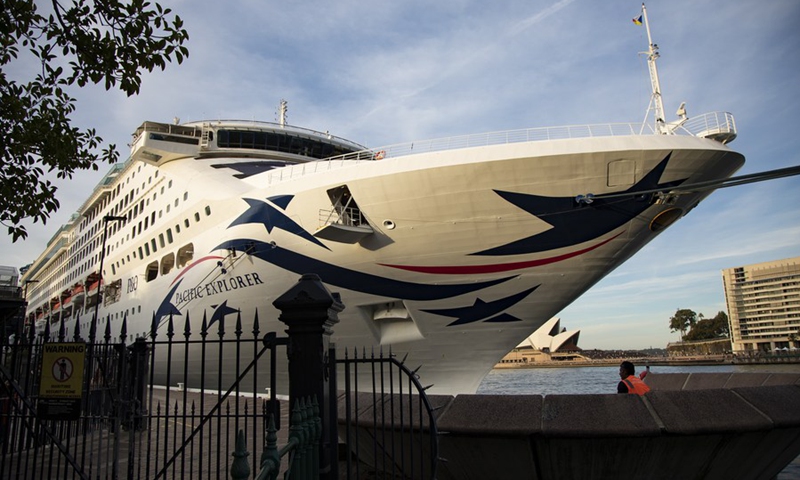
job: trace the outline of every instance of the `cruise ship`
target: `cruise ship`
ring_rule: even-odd
[[[655,63],[658,48],[651,42],[648,56],[653,90],[653,122],[524,129],[369,148],[325,132],[290,126],[283,115],[274,123],[246,121],[144,122],[133,133],[130,157],[110,170],[67,224],[58,231],[21,280],[28,283],[28,324],[54,333],[62,321],[71,333],[77,321],[85,332],[94,318],[108,319],[115,330],[126,317],[129,336],[147,336],[154,315],[162,325],[171,316],[190,317],[197,327],[205,315],[212,323],[238,314],[251,322],[257,310],[262,331],[284,331],[272,302],[307,273],[317,274],[331,292],[338,292],[345,306],[331,339],[340,347],[389,346],[408,355],[408,362],[423,365],[424,382],[436,393],[471,393],[502,356],[708,196],[712,190],[682,187],[725,180],[744,164],[744,157],[727,146],[737,136],[733,115],[719,112],[687,117],[682,106],[675,121],[665,121]],[[192,371],[200,370],[199,359],[191,356]]]

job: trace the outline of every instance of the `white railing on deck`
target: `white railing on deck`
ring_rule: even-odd
[[[696,136],[706,136],[709,134],[719,134],[723,133],[735,135],[737,133],[735,125],[735,121],[733,115],[727,112],[711,112],[695,117],[689,118],[682,126],[683,133]]]
[[[611,124],[585,125],[535,128],[467,135],[435,139],[392,145],[366,150],[306,163],[289,166],[276,170],[269,174],[268,184],[270,184],[313,173],[328,171],[354,161],[377,161],[385,158],[466,148],[540,141],[598,137],[657,135],[651,125],[643,125],[639,123],[617,123]],[[679,135],[704,136],[709,132],[718,132],[736,133],[733,115],[727,112],[714,112],[692,117],[672,133]]]

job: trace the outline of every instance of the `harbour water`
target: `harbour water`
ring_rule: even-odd
[[[484,379],[478,389],[477,394],[506,394],[510,395],[525,394],[591,394],[616,393],[616,388],[619,381],[618,366],[604,366],[602,367],[584,367],[499,369],[492,370]],[[777,364],[773,365],[725,365],[703,366],[651,366],[651,374],[666,373],[698,373],[705,372],[718,373],[739,372],[800,373],[800,364]],[[645,366],[637,365],[636,369],[637,375]]]

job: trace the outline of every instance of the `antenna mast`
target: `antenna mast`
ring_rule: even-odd
[[[652,89],[651,100],[651,104],[654,110],[656,131],[661,134],[669,134],[671,131],[666,124],[662,97],[656,63],[657,58],[659,58],[658,45],[653,43],[648,20],[645,4],[643,2],[642,7],[642,18],[647,32],[649,47],[647,54],[648,56],[648,64]]]
[[[280,102],[279,111],[279,123],[282,127],[286,125],[287,114],[288,108],[288,103],[287,101],[282,99]]]

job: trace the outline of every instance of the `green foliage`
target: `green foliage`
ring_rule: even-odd
[[[712,318],[704,318],[703,314],[696,315],[693,311],[686,309],[679,309],[676,313],[670,320],[670,327],[672,331],[680,330],[682,333],[682,340],[689,341],[723,338],[729,338],[729,328],[728,317],[725,312],[720,311]],[[690,331],[684,335],[683,334],[688,327]],[[675,328],[681,326],[685,328]]]
[[[115,0],[74,0],[71,4],[54,0],[42,8],[34,0],[3,0],[0,16],[0,174],[0,224],[6,226],[14,241],[28,235],[21,222],[28,219],[45,222],[59,207],[55,186],[43,176],[49,172],[62,179],[71,178],[76,169],[97,169],[100,162],[116,162],[118,157],[113,144],[99,151],[103,141],[93,129],[82,130],[72,126],[70,115],[75,111],[75,100],[67,91],[70,87],[101,83],[106,89],[118,88],[130,96],[139,92],[143,70],[164,69],[173,59],[180,64],[189,54],[183,44],[189,39],[182,20],[169,9],[141,0],[122,2]],[[41,69],[31,78],[20,80],[9,78],[8,71],[12,65],[28,65],[32,59]]]
[[[683,337],[687,328],[691,325],[693,326],[697,320],[697,313],[689,309],[678,309],[674,315],[670,319],[670,331],[681,331],[681,337]]]
[[[700,340],[722,338],[727,338],[729,335],[728,318],[725,312],[720,311],[716,316],[710,319],[703,319],[697,322],[687,335],[685,336],[685,340]]]

